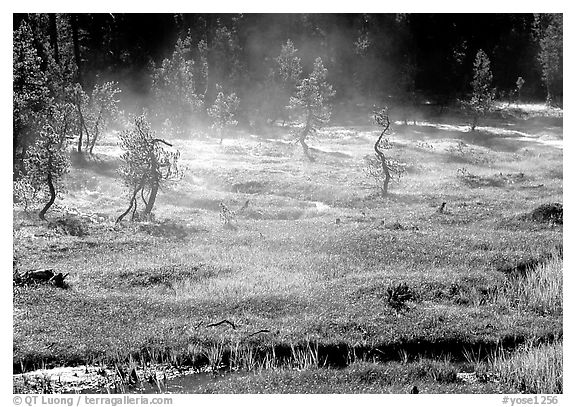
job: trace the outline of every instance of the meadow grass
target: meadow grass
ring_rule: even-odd
[[[526,275],[521,278],[513,278],[510,284],[511,297],[515,299],[520,307],[531,310],[543,313],[558,314],[562,315],[563,309],[563,262],[562,255],[558,252],[553,252],[549,260],[527,271]]]
[[[168,186],[158,197],[155,222],[113,224],[115,217],[126,208],[127,198],[121,183],[114,176],[119,151],[113,143],[101,147],[91,162],[75,165],[65,180],[67,192],[49,217],[75,216],[83,223],[84,236],[72,236],[50,228],[16,208],[14,212],[14,251],[22,270],[49,267],[68,274],[68,291],[46,286],[14,287],[14,368],[27,371],[42,365],[125,362],[131,358],[179,364],[194,363],[218,366],[225,362],[242,367],[275,365],[282,356],[271,351],[294,348],[305,359],[310,345],[317,348],[319,361],[335,347],[345,354],[356,347],[384,350],[406,345],[411,357],[427,350],[414,347],[420,342],[444,351],[452,345],[454,354],[479,343],[494,346],[504,340],[562,336],[562,304],[555,296],[561,288],[561,264],[562,226],[526,221],[522,216],[544,202],[562,202],[562,150],[554,146],[486,133],[471,134],[449,127],[422,125],[398,126],[390,154],[409,165],[409,171],[384,199],[363,174],[363,157],[372,152],[373,127],[328,128],[310,142],[318,161],[308,164],[296,146],[278,139],[246,135],[223,142],[208,139],[174,141],[189,172],[180,183]],[[400,310],[387,301],[386,288],[405,282],[414,295]],[[502,270],[531,259],[549,259],[553,260],[514,281]],[[236,211],[248,200],[248,208],[236,217],[234,230],[224,228],[218,214],[220,201]],[[224,319],[234,322],[235,330],[226,324],[207,327]],[[469,147],[453,150],[463,139]],[[447,203],[444,213],[437,212],[442,202]]]
[[[239,376],[233,375],[213,383],[209,383],[196,387],[193,391],[199,393],[318,393],[322,394],[333,393],[409,393],[415,386],[420,393],[486,393],[495,391],[499,388],[492,383],[467,384],[457,378],[458,369],[448,362],[442,360],[420,359],[412,363],[392,362],[385,364],[376,363],[368,361],[356,361],[341,369],[326,369],[314,367],[298,370],[284,368],[261,371]]]
[[[546,394],[557,394],[563,392],[563,347],[562,342],[554,342],[550,344],[536,344],[528,342],[511,353],[499,352],[490,360],[488,369],[494,374],[499,381],[508,385],[523,393]]]

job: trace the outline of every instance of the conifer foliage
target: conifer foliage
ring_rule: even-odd
[[[493,75],[490,66],[490,61],[487,55],[483,50],[479,50],[476,55],[473,68],[472,93],[471,99],[468,103],[472,111],[472,117],[471,130],[474,131],[481,117],[485,116],[493,107],[495,98],[495,90],[492,86]]]
[[[296,94],[290,100],[290,110],[296,113],[299,117],[304,127],[298,135],[298,139],[306,156],[310,161],[314,161],[314,157],[310,153],[306,141],[309,135],[318,131],[324,125],[329,122],[331,115],[331,101],[335,94],[335,92],[330,84],[327,80],[327,70],[324,66],[321,57],[315,59],[313,70],[308,77],[301,80],[297,87]]]
[[[218,92],[215,102],[208,110],[208,114],[212,120],[212,125],[211,127],[220,138],[220,145],[223,141],[224,135],[227,130],[232,128],[238,124],[237,120],[235,119],[240,103],[239,99],[235,93],[225,94],[221,88],[217,86]]]
[[[151,216],[159,189],[169,180],[177,180],[182,176],[178,167],[179,151],[173,149],[171,144],[164,140],[157,138],[145,116],[141,115],[135,119],[132,127],[120,134],[121,146],[124,152],[121,156],[123,162],[119,170],[122,180],[129,190],[130,202],[128,209],[118,217],[116,223],[120,222],[132,209],[134,218],[139,216],[145,219]],[[141,216],[137,214],[138,193],[145,206]]]
[[[29,150],[25,162],[26,175],[23,179],[31,186],[33,190],[44,193],[48,191],[48,201],[39,213],[40,219],[45,220],[45,214],[55,202],[58,193],[61,188],[59,182],[64,174],[68,173],[69,161],[65,146],[59,134],[55,132],[51,125],[46,124],[40,132],[34,144]]]

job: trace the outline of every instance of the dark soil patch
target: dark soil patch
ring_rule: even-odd
[[[563,224],[563,205],[560,203],[548,203],[539,206],[531,212],[523,216],[523,220],[532,221],[542,223],[554,224],[561,225]]]

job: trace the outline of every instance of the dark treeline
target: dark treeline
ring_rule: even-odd
[[[472,62],[477,51],[482,48],[491,60],[495,86],[503,94],[515,89],[518,76],[525,80],[524,96],[536,98],[546,98],[546,89],[538,56],[541,48],[541,41],[552,17],[548,15],[520,14],[130,14],[27,15],[14,15],[14,28],[23,20],[29,21],[38,35],[52,36],[53,45],[58,40],[65,42],[77,31],[81,78],[91,85],[97,74],[112,78],[134,92],[146,94],[150,86],[146,72],[151,63],[157,63],[170,55],[177,39],[190,34],[193,46],[204,40],[208,51],[208,64],[214,74],[210,80],[235,89],[241,96],[264,85],[273,61],[289,38],[298,50],[305,71],[310,69],[316,57],[321,57],[329,71],[328,80],[335,86],[337,100],[344,100],[354,96],[378,97],[396,95],[411,91],[433,96],[457,96],[469,91]],[[53,18],[56,27],[49,26]]]

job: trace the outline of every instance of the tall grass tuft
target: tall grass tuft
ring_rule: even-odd
[[[562,273],[563,269],[562,256],[558,251],[552,255],[550,260],[528,271],[525,277],[511,280],[510,285],[511,297],[517,301],[517,305],[521,308],[532,310],[546,314],[562,314],[563,300]]]
[[[539,394],[557,394],[563,392],[563,344],[559,342],[539,346],[529,342],[509,354],[502,351],[496,353],[490,360],[490,369],[500,382],[510,385],[516,388],[521,392]]]
[[[322,367],[326,366],[327,360],[325,359],[322,361],[319,356],[318,343],[314,344],[307,343],[306,348],[298,348],[291,344],[291,357],[290,364],[296,369],[301,370],[305,370],[313,368]]]

